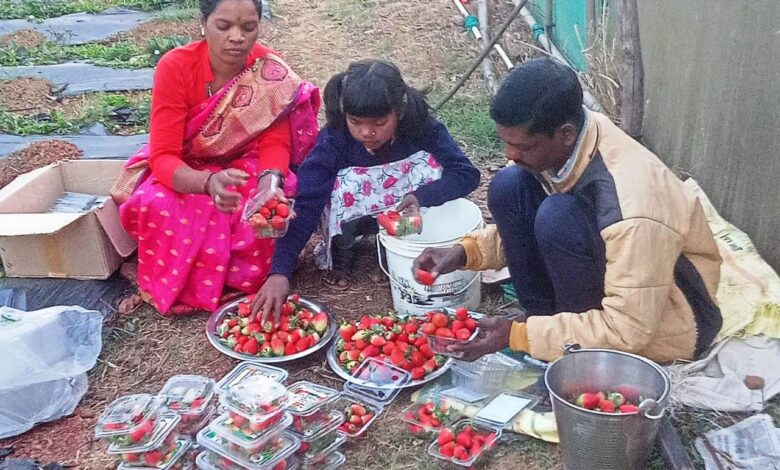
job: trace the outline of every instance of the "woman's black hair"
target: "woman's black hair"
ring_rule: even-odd
[[[379,60],[362,60],[350,64],[346,71],[333,76],[326,85],[324,91],[327,125],[337,129],[346,129],[346,114],[362,117],[383,117],[395,110],[399,116],[398,134],[418,136],[423,132],[430,118],[429,107],[422,92],[406,84],[399,69],[392,63]]]
[[[202,18],[205,22],[214,11],[217,7],[223,0],[199,0],[199,7]],[[258,14],[258,18],[262,18],[263,9],[262,4],[262,0],[251,0]]]

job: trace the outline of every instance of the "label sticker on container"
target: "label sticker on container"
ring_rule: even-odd
[[[468,403],[473,403],[481,401],[489,397],[487,394],[473,391],[464,388],[458,387],[454,387],[442,391],[440,395],[448,397]]]
[[[487,405],[476,413],[475,418],[477,420],[504,425],[513,419],[519,412],[533,404],[532,400],[528,398],[501,393],[487,404]]]

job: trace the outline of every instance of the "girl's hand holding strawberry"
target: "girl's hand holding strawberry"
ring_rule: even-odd
[[[208,175],[204,185],[204,189],[212,198],[216,206],[221,212],[228,213],[232,213],[239,209],[242,197],[240,193],[235,190],[235,188],[245,186],[248,180],[249,175],[243,171],[234,168],[230,168]]]

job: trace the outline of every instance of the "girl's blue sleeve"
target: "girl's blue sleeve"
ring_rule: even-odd
[[[319,224],[322,213],[330,197],[336,176],[340,166],[343,143],[339,140],[337,132],[325,126],[320,133],[315,146],[300,166],[297,174],[298,180],[298,187],[294,209],[296,213],[296,218],[290,222],[287,234],[277,241],[272,261],[270,273],[283,275],[289,278],[293,273],[300,253]]]
[[[418,188],[414,193],[422,207],[438,206],[448,201],[467,196],[478,187],[480,179],[480,172],[471,162],[452,137],[445,126],[432,118],[426,130],[419,139],[420,147],[425,151],[434,155],[437,161],[442,167],[442,177],[438,180]]]

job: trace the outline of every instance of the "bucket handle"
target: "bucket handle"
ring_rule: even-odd
[[[377,250],[378,260],[380,268],[385,275],[390,279],[391,283],[395,284],[398,288],[405,289],[405,287],[396,279],[391,275],[384,265],[382,259],[381,248],[381,244],[376,242]],[[479,273],[475,273],[473,277],[464,287],[457,291],[446,295],[450,296],[455,296],[460,295],[467,291],[472,285],[479,277]],[[431,298],[442,296],[442,295],[435,294],[433,295],[428,295],[429,300]]]
[[[639,415],[651,420],[659,420],[665,416],[665,410],[662,406],[659,413],[653,413],[659,406],[656,400],[648,398],[643,400],[638,407]],[[588,351],[579,344],[575,343],[568,343],[563,346],[563,351],[564,355],[573,354],[582,351]]]

